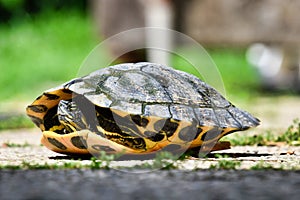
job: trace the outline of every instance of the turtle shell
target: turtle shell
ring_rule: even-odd
[[[192,148],[215,142],[225,135],[235,131],[240,131],[259,125],[259,120],[250,114],[235,107],[213,88],[193,75],[161,65],[152,63],[125,63],[98,70],[84,77],[74,79],[55,88],[46,91],[27,107],[27,114],[32,120],[43,132],[42,143],[53,151],[64,153],[89,153],[103,150],[109,153],[121,152],[130,153],[147,153],[163,149],[174,148]],[[60,100],[74,100],[75,98],[81,99],[83,105],[92,107],[98,123],[97,128],[101,134],[85,129],[66,134],[64,125],[59,122],[57,115],[57,108]]]

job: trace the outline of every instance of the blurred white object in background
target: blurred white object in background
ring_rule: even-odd
[[[166,51],[172,49],[173,40],[169,30],[174,28],[174,16],[175,0],[115,0],[91,0],[91,8],[96,25],[97,25],[99,34],[105,39],[109,38],[117,34],[137,28],[151,27],[160,28],[162,31],[153,31],[145,29],[145,32],[138,31],[133,34],[129,34],[121,38],[117,37],[109,42],[108,48],[112,55],[113,56],[118,57],[119,61],[124,62],[134,62],[147,61],[169,65],[170,63],[170,52]],[[126,49],[129,51],[120,56],[121,53],[125,53],[121,49]],[[156,48],[148,48],[152,46]]]
[[[166,29],[172,29],[173,25],[173,13],[172,2],[167,0],[152,0],[147,2],[147,6],[145,6],[145,23],[146,27],[150,27],[161,28],[161,31],[146,31],[146,46],[154,46],[158,48],[147,49],[147,55],[148,61],[161,64],[170,65],[170,52],[166,51],[172,49],[172,36],[169,31],[163,31]]]
[[[246,54],[248,62],[252,64],[253,66],[257,67],[261,75],[266,78],[270,78],[275,77],[279,73],[281,65],[282,65],[283,58],[283,54],[280,48],[273,47],[265,45],[261,43],[256,43],[252,45],[251,45],[247,51],[247,54]]]
[[[285,44],[279,45],[271,44],[273,45],[268,45],[260,43],[254,43],[247,49],[246,55],[248,62],[258,69],[259,74],[261,75],[263,87],[270,90],[291,90],[300,91],[300,59],[299,48],[297,45]]]

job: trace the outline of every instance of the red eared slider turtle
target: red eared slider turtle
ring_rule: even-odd
[[[42,143],[52,151],[69,154],[85,154],[102,151],[109,153],[117,153],[124,152],[130,154],[137,154],[148,153],[163,149],[186,149],[214,143],[224,136],[232,132],[244,130],[259,125],[259,120],[248,113],[237,108],[228,101],[214,89],[193,75],[158,64],[148,63],[127,63],[113,66],[96,71],[84,77],[74,79],[56,88],[46,91],[27,107],[27,114],[32,120],[43,132]]]

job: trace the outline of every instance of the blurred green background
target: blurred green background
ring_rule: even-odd
[[[101,37],[97,36],[87,7],[88,2],[83,0],[63,1],[56,0],[52,1],[24,0],[0,0],[0,65],[1,69],[0,80],[0,86],[1,90],[0,97],[0,101],[9,101],[18,99],[27,100],[32,100],[43,91],[75,77],[78,70],[81,64],[90,51],[101,41]],[[235,96],[248,98],[250,94],[255,95],[259,85],[259,79],[255,70],[245,59],[245,48],[227,48],[207,48],[210,55],[215,62],[221,74],[228,94]],[[182,66],[183,71],[187,63],[181,59],[174,56],[172,62],[176,66]],[[197,57],[197,52],[191,52],[195,57]]]
[[[93,33],[91,23],[86,10],[86,1],[49,1],[1,0],[0,9],[1,16],[0,31],[0,64],[1,68],[0,81],[1,92],[0,97],[0,101],[6,101],[14,99],[33,99],[45,89],[72,78],[76,75],[78,68],[83,60],[95,45],[99,42]]]

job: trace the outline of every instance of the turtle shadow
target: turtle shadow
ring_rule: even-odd
[[[187,152],[183,154],[186,158],[186,159],[193,158],[217,158],[221,157],[234,158],[257,157],[273,156],[272,155],[274,154],[266,153],[255,153],[257,152],[251,153],[237,153],[217,152],[219,153],[213,152],[203,154]],[[153,153],[154,154],[134,155],[122,155],[114,159],[114,161],[138,160],[151,160],[155,159],[157,154]],[[74,155],[71,154],[67,155],[62,155],[49,157],[49,159],[58,160],[91,160],[91,159],[96,156],[90,155]],[[177,156],[179,157],[177,158],[181,157],[183,156]]]
[[[259,157],[270,156],[274,154],[266,153],[227,153],[223,152],[225,153],[210,153],[206,155],[206,157],[211,158],[219,158],[221,155],[221,157],[236,158],[254,157]]]
[[[147,154],[143,155],[122,155],[114,159],[114,161],[118,161],[135,160],[151,160],[155,158],[156,156],[156,154],[152,154],[146,155]],[[50,159],[57,160],[90,160],[94,157],[96,157],[97,156],[89,155],[62,155],[58,156],[54,156],[48,158]]]
[[[56,160],[89,160],[94,156],[90,155],[61,155],[57,156],[53,156],[49,157],[49,159]]]

